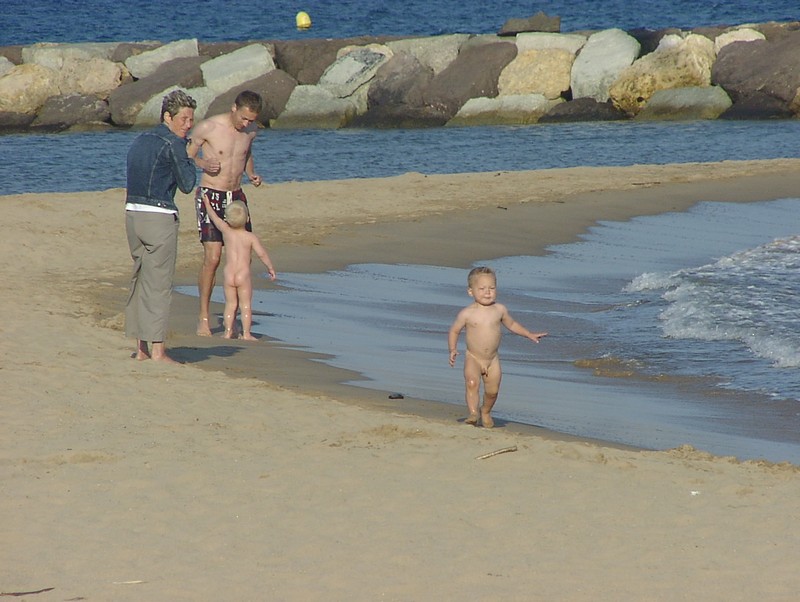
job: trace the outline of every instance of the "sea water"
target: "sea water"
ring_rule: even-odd
[[[496,418],[541,426],[561,432],[656,449],[688,444],[719,454],[800,462],[800,328],[795,301],[800,291],[797,275],[800,264],[800,198],[760,203],[700,203],[688,211],[596,224],[578,242],[554,246],[543,256],[488,258],[476,263],[491,265],[498,273],[499,297],[518,321],[531,329],[551,332],[539,345],[507,332],[501,350],[504,374]],[[438,266],[362,264],[323,274],[281,274],[280,287],[255,292],[256,332],[328,357],[325,362],[363,375],[351,385],[463,406],[462,370],[448,367],[447,331],[458,310],[471,301],[466,294],[466,271]],[[220,290],[213,300],[223,302]]]

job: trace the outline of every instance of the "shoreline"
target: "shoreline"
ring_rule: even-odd
[[[174,367],[129,359],[134,344],[123,337],[122,319],[130,262],[125,242],[122,189],[72,194],[30,194],[1,197],[7,226],[0,248],[10,260],[0,265],[6,319],[0,325],[3,443],[0,456],[2,534],[15,548],[0,566],[2,592],[55,591],[43,597],[127,600],[271,599],[288,600],[530,599],[530,591],[547,600],[645,599],[672,600],[680,590],[708,600],[749,600],[768,592],[776,599],[791,599],[800,589],[797,546],[790,526],[800,492],[799,466],[715,456],[688,446],[653,453],[514,427],[491,430],[463,426],[461,407],[405,400],[402,405],[337,384],[340,374],[296,349],[195,336],[196,299],[175,295],[168,348],[187,365]],[[464,268],[476,259],[523,253],[544,253],[548,245],[572,240],[594,222],[683,209],[701,200],[758,201],[797,196],[800,185],[800,159],[552,170],[279,184],[247,189],[255,224],[280,272],[319,272],[366,260],[384,263],[425,262]],[[190,195],[182,195],[177,284],[194,284],[201,256]],[[498,235],[485,240],[474,237],[489,228]],[[478,459],[511,446],[516,452]]]
[[[637,216],[684,210],[701,201],[753,202],[793,196],[800,187],[800,172],[780,175],[757,175],[725,179],[704,179],[675,182],[646,181],[625,183],[628,189],[570,194],[562,199],[496,206],[488,204],[457,213],[446,210],[420,218],[343,225],[317,239],[311,247],[279,246],[269,252],[277,258],[284,253],[291,272],[322,272],[341,269],[356,263],[419,264],[468,268],[476,261],[514,255],[543,255],[549,246],[573,241],[599,220],[622,221]],[[198,351],[222,344],[236,349],[236,368],[231,368],[226,357],[212,357],[198,366],[211,370],[225,370],[239,377],[255,378],[306,394],[328,396],[364,407],[375,408],[391,412],[403,412],[456,424],[462,422],[464,410],[458,405],[411,397],[399,401],[387,399],[390,391],[344,383],[351,380],[364,380],[358,372],[334,367],[320,361],[324,357],[313,351],[293,348],[267,336],[257,345],[220,339],[221,327],[215,328],[215,336],[208,340],[193,335],[197,297],[177,294],[173,298],[174,331],[173,348],[184,359],[191,359]],[[650,450],[616,442],[576,436],[533,425],[503,420],[504,428],[523,434],[565,441],[579,441],[622,449]],[[181,270],[176,281],[177,286],[196,286],[196,280],[191,272]],[[404,243],[410,240],[437,240],[437,245],[410,246]],[[380,180],[402,180],[437,177],[408,174]],[[564,205],[570,205],[570,223],[562,223]],[[221,316],[222,304],[212,302],[212,313]],[[503,237],[481,236],[483,231],[503,232]],[[496,175],[514,178],[514,173],[504,172]],[[670,196],[668,206],[664,206],[665,195]],[[259,213],[253,204],[254,221]]]

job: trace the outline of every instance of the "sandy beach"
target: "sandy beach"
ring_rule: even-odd
[[[800,590],[799,470],[797,466],[716,457],[688,446],[661,452],[628,449],[522,427],[487,430],[464,425],[462,408],[433,406],[418,400],[390,401],[383,395],[338,384],[345,375],[296,350],[285,350],[267,340],[252,343],[195,336],[196,299],[174,295],[168,346],[183,367],[131,360],[134,342],[124,339],[122,314],[131,263],[124,234],[123,189],[69,194],[32,194],[0,197],[6,222],[2,238],[2,322],[0,494],[0,595],[22,600],[214,600],[341,601],[498,600],[795,600]],[[800,160],[780,160],[427,176],[414,173],[392,178],[247,186],[255,229],[267,245],[278,272],[321,272],[359,262],[416,263],[466,267],[479,258],[542,253],[548,245],[571,241],[596,221],[683,210],[699,201],[759,201],[800,195]],[[194,284],[201,258],[191,197],[179,195],[181,226],[177,284]],[[482,455],[511,446],[516,450],[479,460]]]

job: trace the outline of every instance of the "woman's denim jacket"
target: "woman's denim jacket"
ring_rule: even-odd
[[[154,129],[139,135],[132,144],[127,155],[127,203],[132,203],[156,206],[168,210],[178,211],[174,198],[177,187],[186,194],[192,190],[196,181],[196,167],[192,159],[188,157],[186,149],[187,141],[174,134],[165,124],[161,123]]]

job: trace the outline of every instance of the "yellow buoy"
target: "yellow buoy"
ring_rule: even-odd
[[[296,25],[298,29],[309,29],[312,25],[310,17],[307,12],[301,11],[296,14]]]

